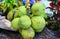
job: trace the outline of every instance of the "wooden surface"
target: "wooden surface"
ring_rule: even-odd
[[[50,31],[50,30],[46,28],[40,33],[36,33],[35,37],[33,38],[35,39],[60,39],[59,36],[60,38],[60,35],[58,33],[57,35]],[[19,33],[17,32],[9,31],[1,29],[0,30],[0,39],[23,39]]]

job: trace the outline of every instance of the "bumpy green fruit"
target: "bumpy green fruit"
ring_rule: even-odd
[[[19,14],[18,9],[19,8],[16,8],[12,10],[8,13],[7,18],[7,19],[11,21],[12,19],[18,17],[18,12]]]
[[[45,9],[44,11],[45,7],[43,3],[36,3],[32,6],[31,11],[32,9],[32,14],[35,15],[43,15],[44,12],[45,14]]]
[[[27,15],[25,6],[20,6],[22,7],[16,8],[12,10],[8,13],[7,18],[9,20],[11,20],[18,17],[23,16],[21,15],[26,15],[26,13]]]
[[[34,39],[32,38],[36,35],[35,34],[34,30],[30,27],[29,29],[25,30],[24,29],[21,31],[19,31],[24,39]]]
[[[17,13],[15,13],[14,18],[22,16],[27,14],[27,12],[25,6],[21,6],[17,9]]]
[[[45,25],[45,21],[43,17],[41,16],[35,16],[31,18],[32,22],[32,26],[36,32],[40,32],[44,29]]]
[[[25,6],[20,6],[19,11],[19,16],[26,15],[27,14],[27,10],[26,10]]]
[[[26,29],[30,27],[31,26],[31,22],[30,18],[26,15],[20,17],[20,22],[19,23],[20,27]]]
[[[19,22],[20,18],[17,18],[13,19],[11,23],[13,28],[17,30],[19,29]]]

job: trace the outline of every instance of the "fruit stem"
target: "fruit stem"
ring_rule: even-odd
[[[29,2],[31,1],[27,0],[26,1],[26,6],[27,8],[30,7],[30,3]]]
[[[29,16],[31,11],[30,8],[30,1],[28,0],[26,0],[26,3],[27,13]]]

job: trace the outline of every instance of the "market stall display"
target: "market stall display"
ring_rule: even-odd
[[[59,25],[60,21],[59,16],[59,11],[58,13],[59,9],[58,10],[59,6],[58,6],[60,2],[59,1],[59,0],[58,1],[57,5],[58,3],[57,7],[54,7],[57,1],[55,1],[49,0],[50,6],[46,6],[46,2],[44,5],[43,1],[39,0],[5,0],[1,1],[3,3],[0,3],[1,7],[0,5],[1,8],[2,6],[1,11],[2,9],[1,13],[2,13],[0,17],[0,21],[2,21],[0,23],[1,27],[0,28],[3,28],[0,30],[4,29],[6,30],[0,31],[4,34],[5,31],[5,35],[7,33],[10,35],[6,35],[6,38],[6,39],[10,39],[8,38],[13,39],[52,39],[50,38],[55,39],[60,39],[59,32],[60,34],[59,30],[60,32],[60,26]],[[58,32],[53,31],[55,30]],[[47,0],[45,1],[48,2]],[[12,34],[9,34],[10,33]],[[17,38],[14,38],[15,37]]]

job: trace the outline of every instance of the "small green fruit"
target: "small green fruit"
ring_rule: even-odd
[[[11,21],[12,19],[22,16],[27,14],[25,6],[20,6],[22,7],[16,8],[14,9],[9,12],[7,16],[7,19]]]
[[[20,17],[20,22],[19,23],[20,27],[26,29],[30,27],[31,26],[31,22],[30,17],[29,17],[26,15]]]
[[[27,10],[26,10],[25,6],[20,6],[19,9],[19,16],[26,15],[27,14]]]
[[[31,18],[32,22],[32,26],[36,32],[40,32],[44,29],[45,25],[45,21],[43,17],[39,16],[35,16]]]
[[[24,39],[34,39],[32,38],[36,35],[35,34],[34,30],[30,27],[29,29],[25,30],[24,29],[21,31],[19,31]]]
[[[7,18],[7,19],[11,21],[13,19],[17,17],[18,17],[18,9],[16,8],[12,10],[8,13]]]
[[[17,18],[13,19],[11,23],[13,28],[17,30],[19,29],[19,22],[20,18]]]
[[[31,11],[32,9],[32,14],[35,15],[41,15],[39,16],[43,15],[44,12],[45,14],[45,9],[44,11],[45,7],[43,3],[36,3],[32,6]]]

